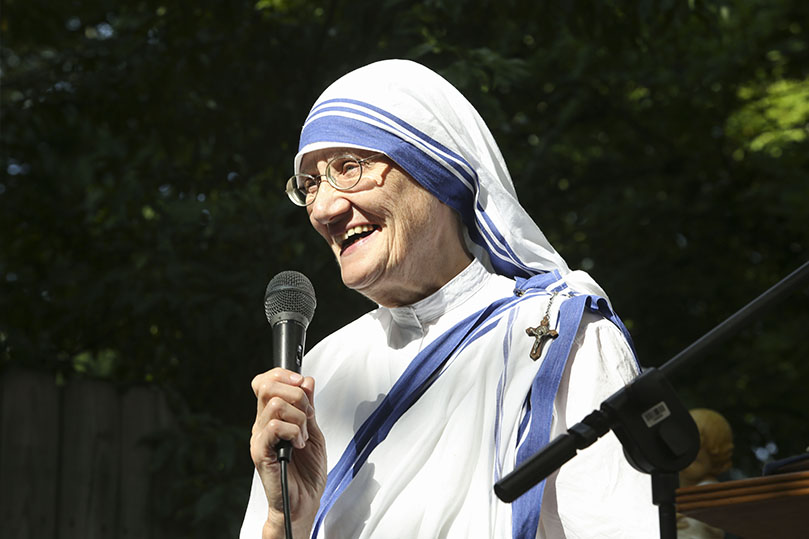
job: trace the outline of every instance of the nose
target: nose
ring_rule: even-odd
[[[309,207],[310,219],[322,225],[332,224],[347,216],[351,208],[351,204],[347,197],[348,193],[335,189],[329,182],[324,180],[320,183],[317,194],[313,203]]]

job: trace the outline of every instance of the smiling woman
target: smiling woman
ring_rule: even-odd
[[[312,225],[331,247],[337,259],[344,284],[386,308],[411,304],[435,292],[471,262],[471,257],[465,248],[460,224],[456,214],[428,192],[391,161],[376,154],[375,160],[362,167],[362,175],[351,189],[335,189],[330,182],[327,188],[322,184],[307,209]],[[334,153],[343,154],[349,150],[341,148],[316,151],[304,157],[302,169],[326,175]]]
[[[517,200],[509,173],[491,133],[470,103],[437,74],[411,61],[390,60],[366,66],[339,79],[320,96],[304,125],[294,175],[286,186],[292,202],[305,207],[313,228],[324,238],[337,259],[344,284],[376,302],[378,307],[320,342],[303,360],[303,376],[277,368],[256,377],[252,384],[259,404],[250,445],[256,472],[241,538],[283,537],[277,442],[289,439],[296,449],[290,464],[289,490],[294,537],[547,537],[580,536],[647,538],[656,535],[656,516],[647,479],[627,465],[617,440],[609,437],[509,506],[493,497],[492,484],[634,377],[638,371],[628,334],[598,285],[584,272],[571,272]],[[540,324],[556,330],[540,334],[525,331]]]

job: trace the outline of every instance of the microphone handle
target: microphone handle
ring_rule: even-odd
[[[280,367],[300,374],[305,341],[306,328],[296,320],[284,319],[273,325],[273,367]],[[283,440],[276,445],[275,449],[279,460],[289,461],[292,453],[292,446],[289,441]]]

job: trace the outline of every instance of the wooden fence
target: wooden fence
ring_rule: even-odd
[[[111,384],[90,380],[75,380],[61,386],[56,384],[53,375],[31,371],[11,370],[0,375],[0,539],[104,539],[117,538],[160,539],[160,534],[152,505],[154,485],[150,471],[150,449],[142,443],[144,437],[170,425],[170,416],[162,393],[147,387],[133,387],[121,392]]]

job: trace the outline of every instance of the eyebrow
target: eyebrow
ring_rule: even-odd
[[[326,154],[325,161],[328,162],[335,158],[345,156],[350,156],[356,159],[364,159],[357,153],[365,151],[356,149],[344,148],[343,150],[335,149],[336,151]],[[306,170],[311,170],[311,166],[304,166],[303,159],[299,171],[301,174],[307,174],[313,176],[317,176],[322,175],[318,172],[312,173]],[[319,158],[315,165],[323,158]],[[373,155],[373,151],[369,153],[369,155]],[[309,165],[313,164],[310,161]]]

